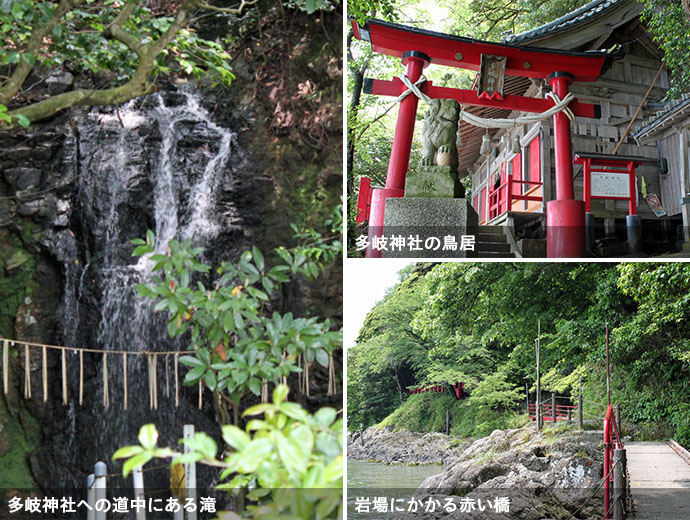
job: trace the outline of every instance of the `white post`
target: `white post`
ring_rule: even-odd
[[[185,464],[185,498],[192,498],[192,504],[197,505],[196,473],[196,467],[194,462]],[[194,437],[194,425],[184,425],[183,434],[184,439],[190,439]],[[197,515],[196,510],[187,512],[187,520],[197,520]],[[184,449],[185,454],[190,452],[191,450],[187,444],[185,444]]]
[[[95,478],[94,474],[90,474],[87,478],[87,503],[89,507],[87,509],[87,520],[95,520],[95,489],[94,482],[95,484]]]
[[[95,486],[95,505],[98,505],[100,500],[101,511],[95,510],[95,515],[94,520],[106,520],[105,506],[106,494],[106,483],[107,467],[105,463],[100,461],[95,464],[94,472],[95,478],[94,488]]]
[[[136,466],[132,474],[134,490],[135,499],[145,501],[144,486],[143,474],[141,466]],[[146,520],[146,508],[136,508],[135,511],[135,516],[136,520]]]

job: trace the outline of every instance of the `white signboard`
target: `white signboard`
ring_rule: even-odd
[[[629,173],[597,172],[591,172],[591,195],[598,197],[615,197],[630,198]]]

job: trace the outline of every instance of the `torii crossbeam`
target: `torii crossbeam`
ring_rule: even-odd
[[[351,18],[355,38],[370,42],[373,52],[399,57],[406,66],[406,76],[413,83],[418,81],[424,68],[431,63],[479,71],[483,56],[505,58],[505,75],[546,79],[559,99],[566,98],[571,82],[592,82],[600,77],[620,55],[597,51],[583,53],[489,42],[413,28],[372,19],[363,27]],[[570,122],[564,112],[554,114],[554,137],[556,180],[556,200],[547,202],[547,257],[582,257],[585,252],[585,210],[583,201],[574,200],[571,133]],[[383,227],[386,198],[403,197],[418,102],[416,95],[408,95],[400,103],[385,188],[377,188],[361,195],[369,205],[369,237],[379,234]],[[553,100],[519,96],[488,96],[469,90],[438,87],[426,81],[419,89],[429,97],[455,99],[462,105],[495,107],[513,111],[541,113],[553,107]],[[365,79],[364,91],[371,94],[397,96],[408,89],[398,78],[391,81]],[[577,117],[600,118],[600,106],[574,100],[568,106]],[[379,257],[381,252],[368,248],[367,257]]]

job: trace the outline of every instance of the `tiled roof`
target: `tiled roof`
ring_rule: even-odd
[[[542,36],[557,32],[584,22],[597,15],[603,11],[628,0],[593,0],[584,6],[553,21],[524,33],[507,35],[503,37],[503,43],[520,43],[535,39]]]
[[[690,117],[690,94],[685,94],[679,99],[668,103],[664,109],[656,112],[653,116],[635,127],[633,136],[637,142],[664,129],[680,117]]]

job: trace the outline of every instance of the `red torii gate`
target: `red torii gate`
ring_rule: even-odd
[[[354,34],[357,39],[370,42],[373,52],[399,57],[406,66],[406,76],[413,83],[418,81],[424,68],[432,63],[447,66],[476,70],[480,68],[482,55],[506,56],[506,75],[546,79],[559,99],[565,98],[572,82],[593,82],[610,67],[613,59],[621,56],[603,52],[591,52],[583,53],[489,42],[418,29],[372,19],[363,27],[351,18]],[[563,112],[554,114],[554,137],[556,180],[556,200],[547,202],[547,257],[582,257],[585,252],[585,214],[584,201],[574,200],[572,144],[570,122]],[[417,95],[408,95],[400,103],[385,188],[370,189],[366,181],[360,196],[358,221],[369,220],[369,238],[380,234],[384,221],[385,199],[403,196],[418,102]],[[452,98],[464,105],[485,106],[528,112],[543,112],[554,106],[551,100],[509,95],[497,96],[478,95],[476,91],[433,86],[428,80],[420,86],[420,90],[431,98]],[[396,78],[391,81],[365,79],[364,91],[371,94],[397,96],[408,90],[403,82]],[[577,117],[600,118],[600,105],[583,103],[573,100],[568,106]],[[367,257],[381,257],[381,252],[369,247]]]

